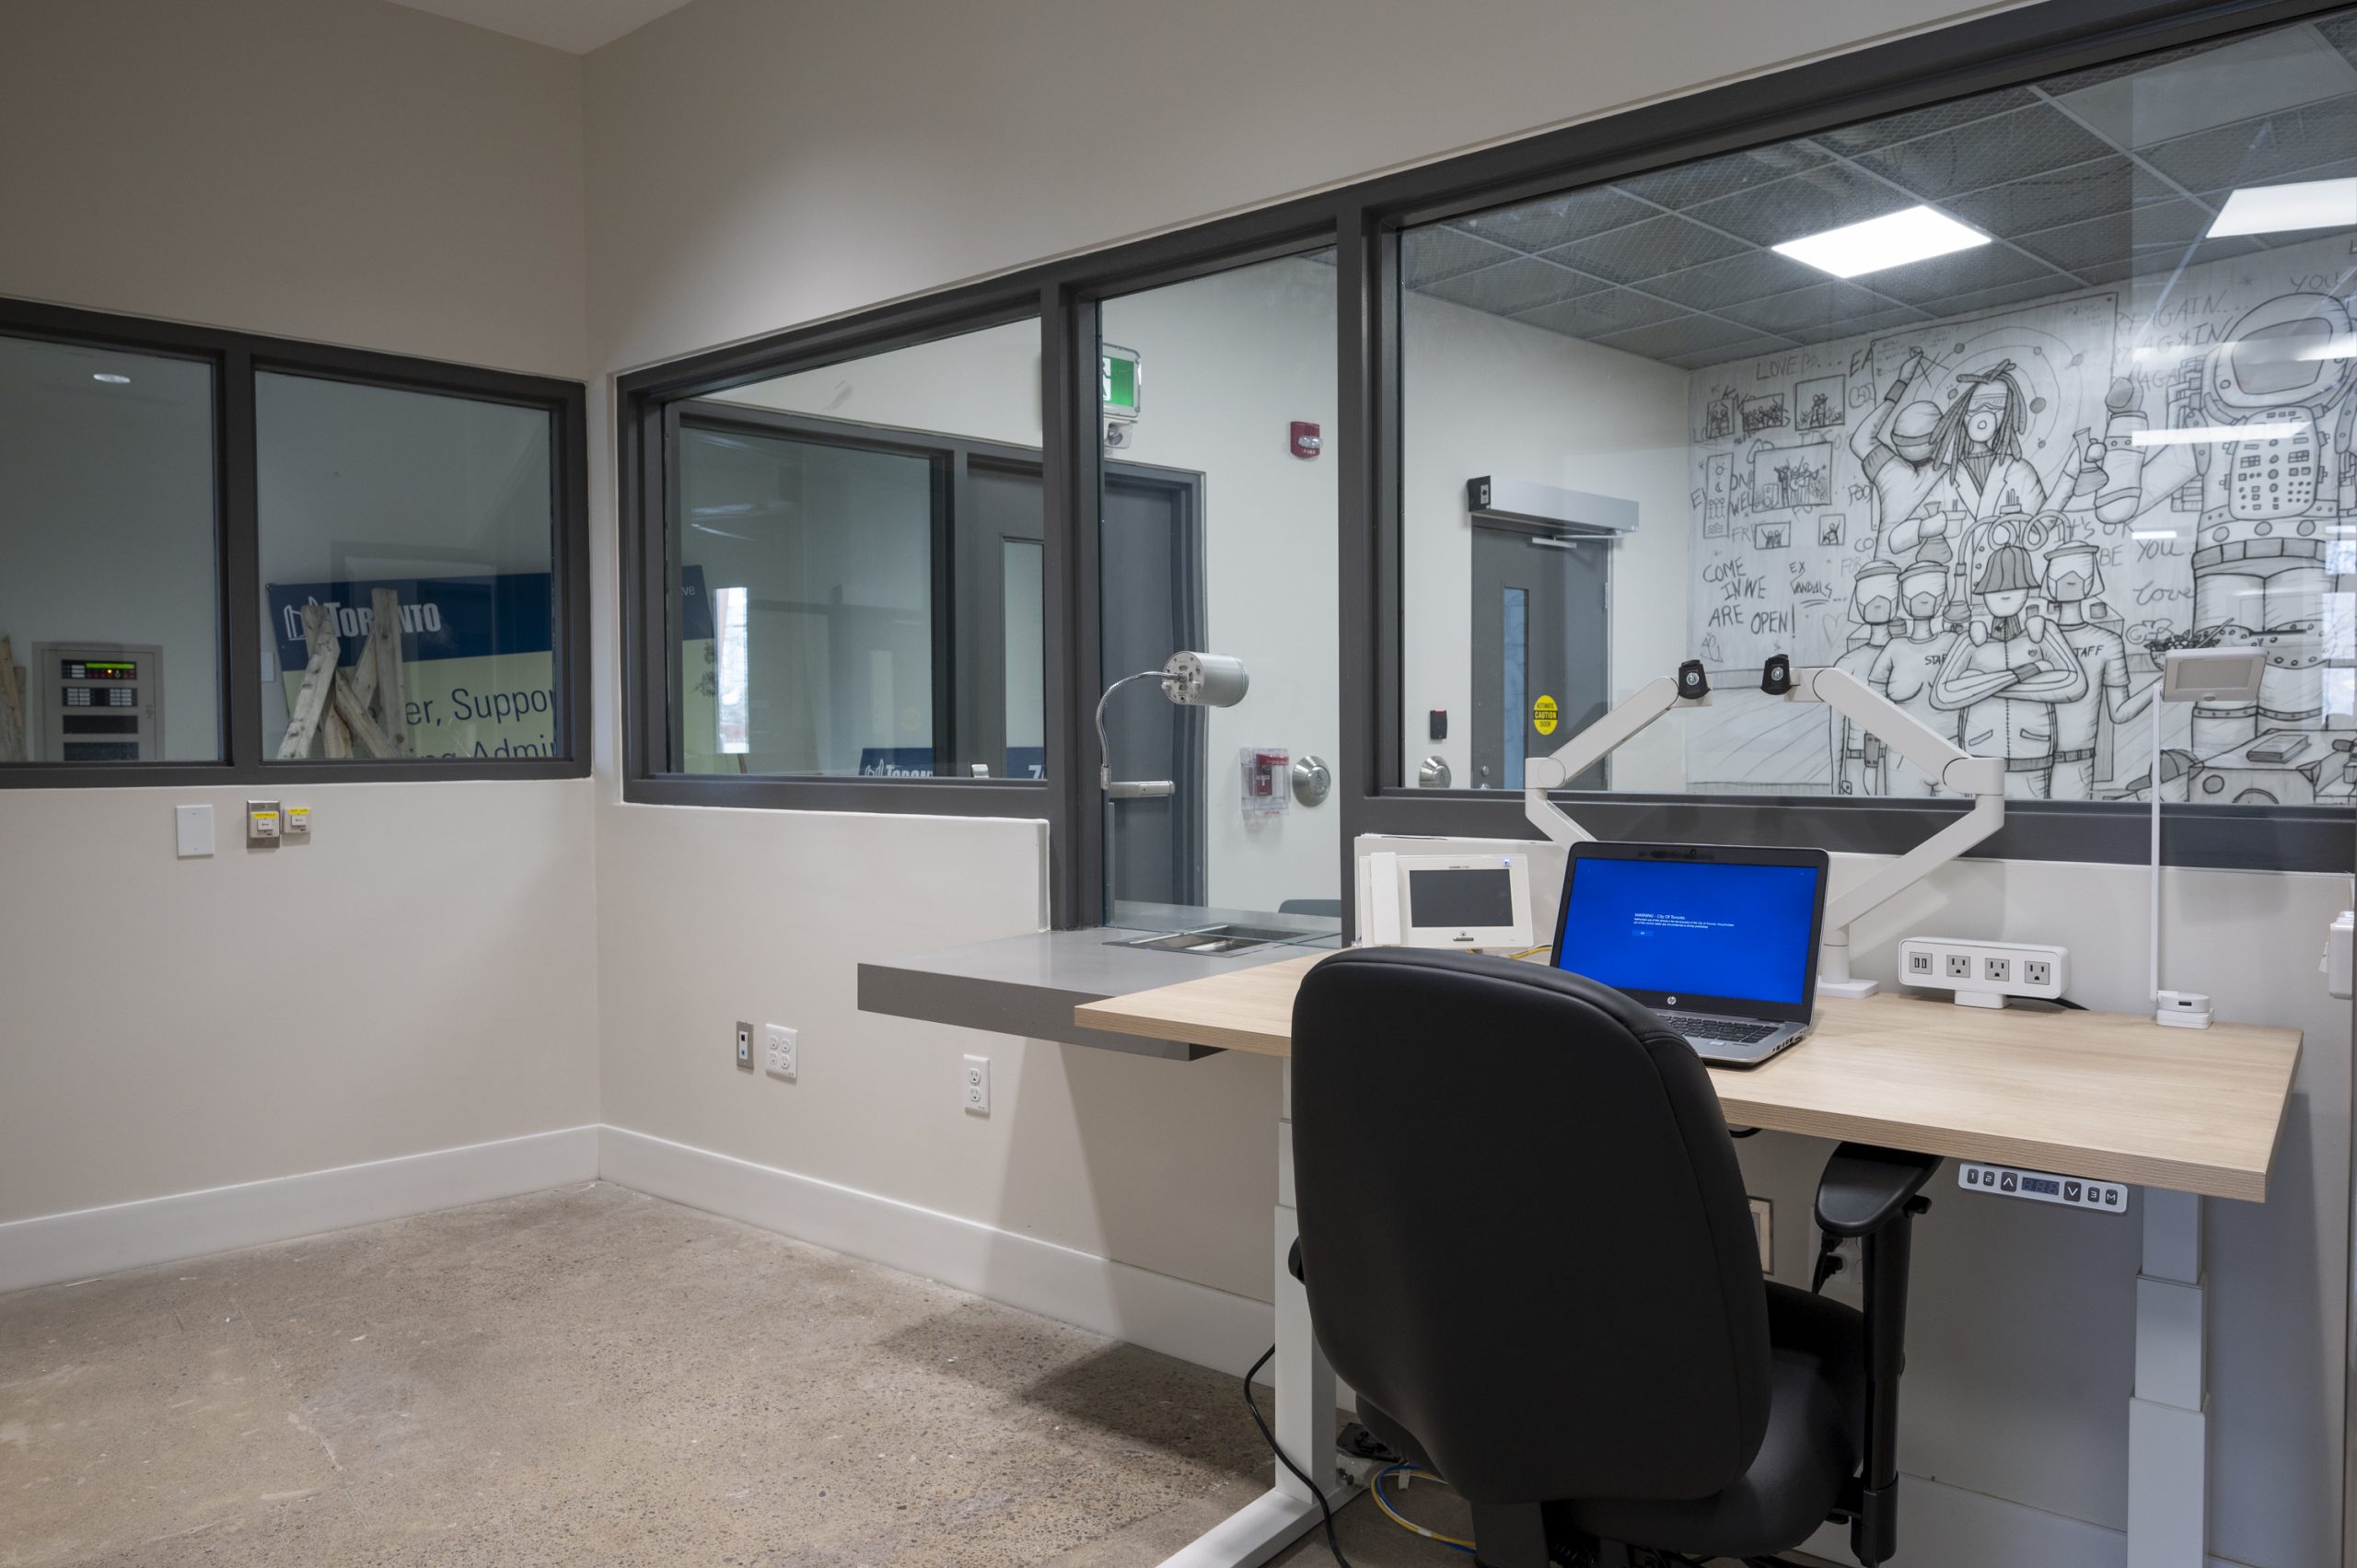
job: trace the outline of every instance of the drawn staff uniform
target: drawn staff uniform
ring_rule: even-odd
[[[1972,634],[1958,639],[1933,682],[1933,706],[1964,712],[1960,743],[1974,755],[2002,757],[2005,761],[2007,796],[2015,798],[2049,798],[2056,749],[2055,706],[2085,694],[2087,676],[2053,623],[2022,613],[2036,580],[2028,552],[2017,544],[1996,547],[1980,579],[1978,595],[1992,619],[1984,632],[1977,621]]]

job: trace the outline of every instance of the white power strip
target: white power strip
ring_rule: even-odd
[[[2013,996],[2049,1000],[2061,1000],[2068,984],[2068,948],[2057,946],[1927,937],[1904,938],[1900,949],[1900,980],[1905,985],[1953,991],[1958,1005],[2000,1008]]]
[[[2126,1184],[1970,1162],[1958,1162],[1957,1185],[1963,1190],[2116,1214],[2126,1214],[2130,1190]]]

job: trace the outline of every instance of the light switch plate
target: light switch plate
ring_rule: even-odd
[[[179,858],[210,857],[215,854],[213,806],[207,804],[177,806],[174,810],[177,851]]]
[[[310,820],[311,811],[308,807],[287,807],[283,813],[283,832],[284,837],[308,839],[311,831]]]
[[[245,803],[248,844],[272,844],[280,841],[283,822],[280,802],[273,800],[250,800]]]

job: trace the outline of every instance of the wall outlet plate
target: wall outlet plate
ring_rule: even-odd
[[[1958,1005],[2002,1008],[2010,996],[2059,1001],[2068,984],[2068,949],[2058,946],[1920,936],[1905,938],[1900,945],[1899,979],[1907,986],[1952,991]]]
[[[1961,1190],[2119,1214],[2128,1211],[2130,1189],[2128,1184],[1972,1162],[1958,1162],[1957,1184]]]
[[[790,1080],[797,1076],[798,1032],[792,1028],[767,1023],[763,1028],[763,1068],[771,1075]]]
[[[990,1113],[990,1059],[983,1055],[969,1054],[963,1057],[961,1072],[961,1102],[965,1110],[972,1114],[986,1116]]]
[[[749,1072],[753,1070],[753,1028],[749,1021],[737,1021],[735,1026],[734,1043],[736,1066],[740,1070]]]

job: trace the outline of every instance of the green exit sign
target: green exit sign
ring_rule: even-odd
[[[1104,413],[1116,418],[1136,418],[1140,411],[1141,358],[1136,351],[1108,343],[1101,345],[1100,372]]]

